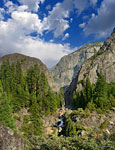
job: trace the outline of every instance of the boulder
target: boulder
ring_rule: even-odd
[[[9,128],[2,125],[0,125],[0,150],[24,150],[24,145],[25,143],[23,139],[12,130]]]

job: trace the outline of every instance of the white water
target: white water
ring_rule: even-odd
[[[63,123],[63,118],[60,118],[60,125],[59,123],[58,127],[62,127],[64,122]]]

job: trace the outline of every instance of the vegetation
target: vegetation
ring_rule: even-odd
[[[16,130],[15,121],[13,117],[12,116],[12,109],[10,105],[10,100],[8,96],[7,96],[5,92],[3,92],[3,89],[0,81],[0,124],[2,124],[10,127],[11,129]]]
[[[112,83],[108,84],[105,79],[105,78],[101,71],[98,77],[97,82],[95,84],[91,84],[89,78],[87,77],[86,81],[84,83],[84,88],[80,91],[74,92],[73,95],[73,107],[77,109],[78,108],[83,108],[83,109],[87,108],[92,111],[96,110],[97,109],[106,110],[113,109],[111,108],[115,107],[115,83]]]
[[[62,89],[60,89],[59,93],[54,93],[50,87],[48,83],[47,78],[44,73],[40,71],[37,65],[30,67],[24,74],[22,71],[21,63],[17,61],[17,64],[10,64],[7,60],[1,65],[0,72],[0,123],[16,131],[16,121],[20,121],[22,118],[18,115],[20,111],[25,110],[28,112],[23,116],[22,126],[21,124],[21,130],[26,140],[25,150],[98,150],[100,146],[106,145],[108,150],[115,150],[115,143],[114,139],[115,135],[113,134],[106,140],[107,136],[101,140],[99,138],[93,137],[93,134],[90,135],[88,134],[84,136],[82,135],[82,131],[88,132],[82,125],[77,123],[77,117],[86,118],[90,116],[89,109],[91,112],[96,110],[103,111],[111,109],[115,107],[115,83],[108,84],[105,79],[102,73],[99,74],[96,84],[91,84],[89,78],[87,77],[86,81],[82,80],[81,83],[84,87],[81,91],[73,92],[73,105],[76,110],[72,111],[72,113],[66,116],[64,122],[64,128],[60,137],[52,135],[47,137],[42,137],[43,127],[42,116],[45,115],[47,116],[55,112],[57,108],[60,108],[63,104],[63,99],[64,95]],[[109,121],[105,120],[99,127],[100,132],[101,134],[106,127]]]
[[[100,150],[98,149],[107,150],[115,150],[115,142],[111,140],[106,140],[98,141],[95,139],[90,138],[87,136],[80,136],[66,137],[66,138],[62,136],[60,137],[51,137],[53,138],[47,137],[41,137],[35,136],[37,137],[33,136],[35,137],[31,137],[27,143],[25,147],[25,150]]]
[[[63,93],[61,89],[59,93],[55,94],[52,90],[49,85],[46,77],[44,73],[40,71],[37,65],[35,65],[31,67],[23,74],[21,64],[19,61],[15,66],[14,64],[10,64],[9,61],[5,61],[1,66],[0,71],[0,124],[3,124],[13,129],[16,129],[15,122],[15,116],[13,119],[13,114],[18,112],[22,109],[27,109],[29,115],[25,116],[24,118],[24,122],[22,126],[22,130],[26,136],[33,135],[41,135],[42,133],[42,115],[47,115],[52,113],[56,111],[57,107],[61,107],[63,103]]]

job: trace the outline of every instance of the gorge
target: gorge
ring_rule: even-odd
[[[17,150],[55,150],[78,150],[77,148],[85,150],[98,150],[98,145],[104,143],[112,146],[113,150],[115,149],[115,73],[115,28],[111,35],[104,43],[100,42],[89,44],[82,47],[73,53],[63,57],[57,65],[52,68],[49,72],[46,66],[38,59],[20,54],[17,53],[4,56],[0,58],[0,124],[2,124],[1,128],[2,136],[0,134],[0,149],[6,149],[4,142],[9,143],[9,148],[7,145],[7,150],[12,150],[12,146]],[[12,140],[8,142],[4,140],[6,136],[2,131],[3,129],[9,133],[7,137],[12,137]],[[20,143],[16,146],[12,141],[13,140]]]

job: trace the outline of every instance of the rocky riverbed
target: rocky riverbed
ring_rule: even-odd
[[[46,136],[47,135],[54,134],[58,135],[59,133],[60,132],[61,132],[63,124],[63,117],[65,113],[69,114],[73,111],[67,108],[63,107],[62,108],[57,110],[53,115],[44,116],[43,118],[44,130],[44,135]]]

